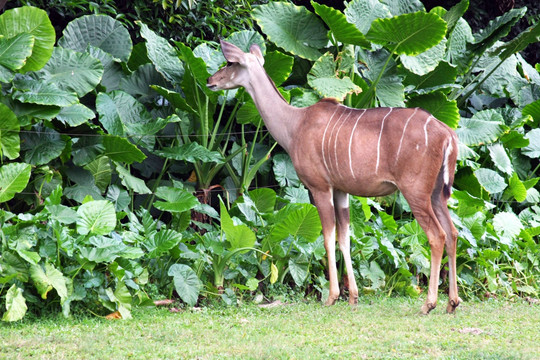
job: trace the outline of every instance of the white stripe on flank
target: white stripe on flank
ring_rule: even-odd
[[[336,108],[334,112],[330,118],[323,134],[323,138],[321,144],[322,156],[325,167],[328,173],[330,172],[328,165],[326,161],[325,155],[324,146],[325,141],[326,133],[331,122],[335,114],[339,108],[337,105]]]
[[[381,123],[381,128],[378,141],[377,150],[377,157],[375,173],[377,174],[380,160],[380,147],[381,141],[384,125],[386,119],[393,110],[393,108],[388,108],[390,109],[388,113],[385,115]]]
[[[343,116],[347,111],[347,108],[345,108],[340,115],[335,121],[330,134],[328,142],[328,148],[329,154],[328,152],[329,159],[328,159],[331,169],[332,161],[330,152],[331,146],[331,142],[334,132],[335,129],[337,125],[340,121]]]
[[[351,173],[353,177],[353,179],[356,179],[356,177],[353,170],[352,163],[352,153],[351,155],[352,142],[355,130],[361,117],[365,114],[366,110],[364,108],[362,114],[358,117],[354,126],[351,132],[351,134],[349,142],[349,154],[348,152],[349,158],[349,165]]]
[[[400,153],[402,145],[404,138],[405,132],[409,123],[409,121],[413,118],[416,113],[418,109],[419,108],[415,108],[413,113],[412,114],[407,120],[403,129],[403,132],[400,141],[396,157],[395,162],[396,163],[397,163]]]
[[[430,121],[434,118],[432,115],[430,115],[427,120],[424,126],[425,139],[425,143],[426,149],[428,146],[428,139],[427,126]]]
[[[337,172],[339,177],[343,178],[343,176],[341,174],[339,165],[338,161],[337,152],[337,142],[339,135],[339,133],[342,127],[347,121],[347,120],[351,115],[353,112],[353,110],[351,109],[348,115],[343,120],[336,133],[334,144],[334,151],[336,166]]]

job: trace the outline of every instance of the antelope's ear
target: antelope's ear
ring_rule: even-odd
[[[245,53],[239,48],[231,43],[228,42],[224,40],[220,40],[220,41],[222,52],[225,58],[228,62],[235,63],[244,63]]]
[[[264,63],[264,58],[262,52],[260,48],[257,44],[252,44],[250,48],[250,53],[256,56],[258,59],[261,65],[265,64]]]

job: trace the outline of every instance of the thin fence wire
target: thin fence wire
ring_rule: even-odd
[[[206,137],[211,135],[194,134],[190,134],[184,135],[177,134],[149,135],[145,134],[137,135],[124,135],[122,136],[110,134],[97,134],[81,133],[59,132],[55,130],[59,135],[65,135],[75,137],[96,137],[117,136],[128,139],[131,138],[173,138],[184,136],[193,137]],[[240,135],[245,134],[254,134],[260,132],[268,133],[268,129],[261,129],[257,130],[252,130],[241,132],[224,132],[214,134],[217,136]],[[46,133],[43,131],[25,130],[21,130],[5,129],[0,128],[0,132],[5,133],[9,132],[18,133],[39,134]]]

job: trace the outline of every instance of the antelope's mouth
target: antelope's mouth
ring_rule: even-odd
[[[218,85],[211,84],[207,84],[207,86],[210,90],[214,91],[219,90],[217,86]]]

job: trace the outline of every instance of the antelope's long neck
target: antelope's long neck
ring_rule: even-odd
[[[298,124],[304,109],[294,107],[287,103],[261,65],[254,70],[250,77],[250,81],[249,85],[245,87],[247,91],[253,99],[258,110],[267,128],[276,141],[288,152]]]

